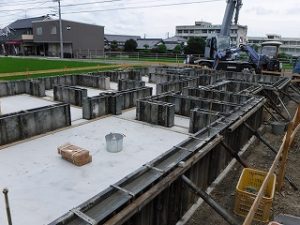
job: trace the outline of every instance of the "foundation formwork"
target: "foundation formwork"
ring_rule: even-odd
[[[191,179],[196,185],[205,191],[226,167],[232,159],[232,155],[227,152],[221,143],[224,142],[238,153],[253,135],[243,124],[246,120],[256,131],[262,123],[263,106],[267,100],[261,96],[254,96],[253,93],[261,93],[285,88],[289,81],[288,79],[223,72],[216,72],[179,68],[158,68],[153,71],[152,81],[157,83],[158,96],[152,96],[152,88],[146,87],[135,88],[114,93],[103,93],[98,96],[83,98],[83,115],[85,119],[91,119],[110,114],[121,114],[122,110],[137,106],[136,119],[152,124],[170,127],[174,124],[174,114],[190,117],[190,133],[188,138],[153,160],[144,165],[124,178],[75,208],[71,210],[50,224],[70,224],[74,225],[85,224],[103,224],[110,225],[114,224],[149,225],[175,225],[198,199],[184,186],[180,176],[185,175]],[[81,86],[94,85],[96,78],[103,84],[107,85],[107,78],[114,82],[120,79],[128,79],[140,81],[142,73],[138,71],[130,72],[106,72],[92,73],[80,80]],[[48,90],[58,85],[67,86],[78,85],[78,77],[71,75],[63,77],[43,78],[37,80]],[[8,93],[19,93],[26,89],[26,81],[23,87],[21,82],[6,89]],[[230,90],[239,90],[238,94],[227,92]],[[198,87],[202,85],[207,87]]]
[[[196,199],[182,184],[180,177],[183,173],[187,175],[198,185],[203,188],[207,188],[215,179],[218,175],[226,166],[232,158],[220,145],[221,140],[226,140],[229,145],[237,151],[249,140],[252,135],[244,128],[240,126],[228,133],[229,127],[239,121],[241,117],[246,116],[245,110],[252,112],[245,119],[256,129],[260,126],[261,122],[262,107],[264,103],[264,98],[255,98],[246,106],[244,110],[239,110],[232,114],[226,117],[225,121],[213,123],[210,128],[206,127],[179,144],[175,146],[164,154],[155,159],[98,195],[79,206],[77,210],[94,219],[96,224],[166,224],[171,225],[177,222],[196,200]],[[50,224],[85,224],[86,222],[78,214],[70,212]],[[186,163],[192,160],[192,163],[186,164]]]
[[[22,111],[15,113],[7,114],[0,116],[0,145],[4,145],[10,143],[28,138],[51,131],[65,127],[70,126],[71,124],[70,105],[68,104],[60,103],[52,105],[38,108],[30,110]]]

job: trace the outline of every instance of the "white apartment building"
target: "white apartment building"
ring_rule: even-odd
[[[221,25],[213,25],[212,23],[208,22],[201,21],[197,21],[196,20],[195,25],[184,25],[176,26],[176,36],[181,37],[187,39],[190,37],[201,37],[205,39],[211,34],[214,33],[220,33]],[[240,43],[245,43],[247,39],[247,30],[248,30],[247,26],[237,25],[232,25],[231,28],[230,34],[231,42],[233,45],[237,45]]]
[[[259,45],[263,42],[268,41],[279,41],[283,43],[284,44],[280,46],[280,52],[284,52],[285,53],[296,57],[300,56],[300,38],[296,38],[282,37],[280,35],[276,34],[268,34],[264,37],[248,37],[248,43],[251,44],[255,44]]]

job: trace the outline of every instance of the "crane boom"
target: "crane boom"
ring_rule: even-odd
[[[225,12],[223,19],[223,21],[221,26],[220,35],[225,36],[229,36],[230,34],[230,30],[234,14],[234,10],[235,12],[235,17],[234,21],[236,25],[237,24],[239,13],[239,11],[242,5],[242,0],[227,0],[227,4]]]

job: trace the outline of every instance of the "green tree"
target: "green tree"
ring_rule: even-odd
[[[159,44],[158,44],[156,48],[152,49],[155,51],[153,52],[160,53],[166,53],[167,52],[167,48],[165,44],[163,43]]]
[[[149,49],[149,45],[147,44],[146,44],[143,46],[146,50]]]
[[[179,44],[177,44],[173,50],[173,53],[180,54],[182,51],[182,46]]]
[[[115,40],[114,39],[111,43],[110,47],[112,51],[114,51],[118,50],[118,42]]]
[[[132,52],[136,51],[137,47],[137,43],[134,39],[130,39],[126,41],[124,46],[124,50],[127,52]]]
[[[206,44],[204,39],[200,37],[190,37],[187,42],[187,45],[184,50],[185,54],[204,54]]]

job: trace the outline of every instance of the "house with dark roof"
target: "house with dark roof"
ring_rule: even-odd
[[[156,48],[159,44],[163,44],[164,43],[162,39],[160,38],[145,38],[143,39],[138,39],[137,42],[137,50],[142,50],[151,49],[149,50]]]
[[[35,21],[44,21],[50,19],[48,16],[40,16],[42,17],[38,17],[22,19],[17,20],[2,29],[0,37],[0,43],[2,46],[1,50],[0,48],[0,53],[4,54],[15,55],[36,55],[37,51],[36,46],[33,41],[33,30],[32,23]]]
[[[1,31],[0,40],[1,47],[0,49],[0,53],[11,55],[34,55],[58,57],[60,54],[60,39],[59,30],[60,32],[59,20],[44,16],[40,17],[30,18],[18,20],[10,24]],[[63,46],[63,52],[65,57],[70,57],[85,58],[87,57],[103,55],[104,49],[104,27],[96,25],[64,20],[62,20]]]
[[[86,58],[98,56],[103,55],[104,51],[104,27],[102,26],[91,24],[66,20],[62,20],[63,46],[64,57]],[[38,45],[38,55],[56,56],[60,56],[60,49],[59,20],[55,19],[44,21],[33,21],[33,31],[34,43]]]
[[[173,51],[177,45],[181,46],[183,48],[184,45],[186,44],[187,40],[181,37],[175,36],[173,37],[171,37],[163,40],[168,51]]]
[[[117,42],[119,48],[122,49],[123,49],[126,41],[130,39],[132,39],[136,41],[141,38],[140,36],[128,35],[121,35],[109,34],[105,34],[104,37],[105,48],[106,50],[110,50],[111,43],[115,41],[116,42]]]

